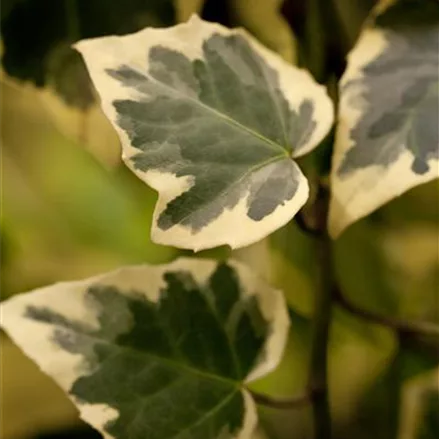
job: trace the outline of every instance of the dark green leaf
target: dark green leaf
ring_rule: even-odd
[[[93,87],[82,59],[78,53],[71,49],[70,45],[62,44],[51,51],[48,62],[48,70],[49,74],[48,83],[58,96],[68,105],[83,110],[88,109],[94,102]]]
[[[157,26],[170,25],[175,22],[175,15],[173,0],[127,0],[121,1],[91,0],[3,0],[1,10],[1,34],[3,47],[2,64],[6,73],[18,79],[32,82],[38,86],[55,83],[55,89],[66,102],[72,105],[79,104],[80,108],[84,108],[84,98],[71,96],[78,92],[76,84],[81,83],[87,74],[81,62],[76,62],[73,50],[69,48],[63,52],[68,61],[66,65],[59,65],[60,68],[53,70],[53,58],[59,57],[59,46],[67,48],[70,44],[80,39],[116,34],[123,34],[136,31],[146,26]],[[69,78],[73,82],[70,86],[65,78]],[[91,89],[91,83],[84,86]]]

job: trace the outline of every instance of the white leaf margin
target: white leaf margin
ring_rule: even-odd
[[[217,261],[204,259],[180,258],[169,264],[130,266],[80,281],[62,282],[12,297],[0,304],[1,326],[17,346],[63,389],[66,393],[78,378],[84,375],[84,360],[82,355],[73,354],[63,350],[52,341],[54,330],[53,325],[33,320],[25,317],[25,312],[28,306],[47,308],[72,320],[84,322],[98,330],[98,322],[96,310],[91,309],[84,300],[88,287],[99,284],[116,286],[123,293],[128,295],[132,291],[144,293],[147,299],[155,302],[159,300],[161,288],[166,286],[163,276],[168,271],[189,271],[197,283],[204,285],[218,265]],[[241,287],[242,297],[255,296],[263,316],[270,325],[268,335],[258,362],[244,381],[248,383],[264,376],[276,368],[282,357],[287,341],[290,323],[287,306],[282,292],[271,287],[264,281],[253,274],[251,270],[241,263],[233,260],[226,263],[236,270]],[[104,431],[105,425],[119,416],[117,410],[105,404],[85,404],[68,395],[78,409],[81,418],[103,434],[105,438],[116,439]],[[244,403],[246,411],[242,429],[236,439],[252,439],[258,420],[255,403],[249,392],[243,388]],[[145,288],[145,279],[149,280],[146,292]]]
[[[261,221],[256,222],[247,217],[247,205],[245,197],[232,209],[225,210],[198,233],[194,234],[186,227],[177,224],[167,231],[162,231],[157,225],[157,220],[169,202],[188,190],[192,184],[190,177],[177,177],[170,173],[155,171],[144,172],[134,167],[131,158],[140,151],[133,147],[126,132],[117,125],[117,113],[113,105],[114,100],[131,98],[135,101],[138,95],[134,90],[126,88],[117,80],[106,73],[106,69],[119,67],[124,64],[144,74],[148,71],[148,54],[150,49],[158,45],[181,52],[190,59],[203,59],[202,44],[208,38],[217,33],[224,36],[237,35],[243,36],[268,65],[278,72],[280,89],[292,110],[297,111],[304,100],[309,98],[314,104],[313,120],[318,123],[307,142],[293,154],[293,159],[308,153],[320,143],[333,125],[334,117],[333,105],[324,86],[317,84],[309,73],[286,62],[278,55],[265,47],[242,28],[229,29],[218,24],[204,21],[193,14],[189,21],[169,28],[147,28],[136,33],[123,36],[102,37],[80,41],[74,46],[83,56],[93,82],[100,97],[103,110],[119,135],[123,148],[122,158],[127,166],[142,180],[158,192],[159,197],[154,211],[151,238],[155,243],[191,249],[197,251],[221,245],[228,244],[232,249],[246,246],[258,241],[287,223],[305,203],[309,195],[308,183],[299,169],[299,183],[297,191],[293,198],[278,207]],[[231,233],[235,224],[240,224],[240,235]]]
[[[332,238],[336,238],[351,224],[364,217],[410,189],[439,177],[439,162],[432,158],[429,162],[430,170],[422,175],[416,174],[410,170],[413,160],[412,154],[405,148],[396,161],[383,172],[382,166],[374,165],[352,171],[351,175],[341,178],[336,174],[346,154],[353,146],[353,142],[350,137],[351,128],[355,127],[364,114],[362,110],[351,105],[352,93],[340,94],[338,118],[330,180],[332,193],[329,212],[329,232]],[[374,28],[366,28],[362,33],[355,47],[348,56],[347,68],[340,82],[340,90],[346,83],[364,78],[363,68],[381,54],[388,45],[387,33],[393,31]],[[360,85],[354,88],[356,94],[361,92]],[[364,108],[367,109],[368,102],[364,102]]]

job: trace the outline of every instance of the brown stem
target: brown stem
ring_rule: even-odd
[[[394,317],[390,317],[378,314],[369,310],[364,309],[353,303],[345,296],[343,294],[340,289],[334,287],[333,294],[334,301],[341,307],[347,311],[363,319],[389,328],[404,334],[411,335],[430,335],[439,336],[439,325],[430,322],[412,321],[408,321]]]
[[[319,185],[317,196],[313,208],[313,213],[317,228],[321,236],[316,242],[316,247],[318,258],[318,267],[319,271],[318,282],[315,298],[315,306],[313,318],[313,329],[308,386],[311,392],[314,433],[314,439],[331,439],[332,435],[331,418],[328,394],[328,349],[330,326],[332,315],[332,300],[333,278],[331,243],[327,233],[327,218],[329,198],[329,193],[325,187]]]
[[[308,223],[304,212],[303,209],[302,210],[298,212],[294,218],[295,221],[300,230],[305,233],[316,238],[320,238],[325,235],[324,234],[324,233],[316,228],[311,227]]]
[[[303,406],[309,403],[311,399],[311,395],[306,393],[302,395],[299,395],[291,397],[276,397],[264,394],[259,393],[254,391],[250,391],[251,394],[256,403],[265,406],[272,408],[279,409],[289,409],[298,408]]]

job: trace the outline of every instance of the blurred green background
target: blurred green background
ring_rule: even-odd
[[[118,138],[101,113],[82,62],[68,45],[79,38],[134,31],[148,25],[163,26],[186,20],[194,10],[207,19],[230,26],[241,25],[290,62],[311,65],[314,51],[323,52],[327,75],[319,79],[332,84],[342,72],[346,52],[352,47],[373,0],[328,0],[323,8],[318,0],[153,0],[106,1],[100,0],[3,0],[1,8],[3,67],[1,78],[2,213],[1,218],[1,299],[54,282],[83,278],[128,264],[168,262],[184,252],[153,244],[148,236],[156,195],[120,163]],[[337,439],[423,439],[439,437],[438,404],[438,345],[423,338],[397,338],[392,331],[363,321],[336,307],[330,341],[330,399]],[[334,245],[335,273],[342,290],[352,301],[370,310],[407,319],[439,322],[439,186],[437,181],[414,189],[350,228]],[[313,238],[302,233],[293,222],[259,243],[232,253],[285,291],[290,307],[292,323],[290,343],[280,368],[253,386],[257,390],[285,397],[301,392],[306,384],[316,266]],[[63,438],[96,438],[100,437],[80,422],[73,406],[57,387],[1,333],[1,435],[2,439]],[[261,409],[261,423],[269,439],[309,439],[312,427],[309,409],[281,410]],[[223,258],[231,254],[228,249],[216,249],[196,256]],[[311,36],[320,46],[312,48],[305,40]]]

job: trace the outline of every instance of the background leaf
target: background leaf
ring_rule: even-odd
[[[175,11],[171,0],[151,0],[146,2],[141,0],[129,0],[122,2],[113,2],[110,7],[105,0],[22,0],[14,2],[9,8],[2,9],[1,33],[4,50],[2,61],[5,71],[10,75],[21,80],[31,81],[39,86],[45,85],[50,76],[50,66],[47,62],[52,50],[57,48],[59,44],[70,44],[82,38],[90,38],[104,35],[121,34],[135,31],[147,26],[172,25],[175,21]]]
[[[175,9],[176,9],[177,22],[184,22],[190,19],[193,14],[199,14],[203,7],[205,0],[174,0]]]
[[[2,20],[8,16],[13,9],[15,7],[21,2],[25,0],[6,0],[4,1],[3,1],[1,10],[0,11],[1,15],[0,16],[1,20]]]
[[[108,167],[113,167],[120,162],[118,139],[104,117],[96,100],[94,89],[81,56],[71,48],[71,44],[79,39],[138,31],[145,26],[161,26],[175,24],[176,14],[172,0],[131,0],[109,3],[103,0],[7,0],[2,3],[1,13],[2,61],[3,71],[14,81],[26,81],[41,90],[41,101],[51,114],[59,129],[65,134],[86,147]]]
[[[287,61],[293,64],[297,64],[297,56],[296,39],[289,25],[281,13],[281,7],[284,0],[267,0],[263,1],[253,0],[229,0],[231,15],[232,20],[238,24],[243,26],[256,37],[262,43],[274,51],[278,53]],[[272,29],[276,29],[275,33]]]
[[[162,263],[170,260],[177,255],[176,249],[155,245],[150,241],[148,231],[156,195],[124,167],[108,171],[79,145],[62,136],[51,123],[51,119],[41,106],[38,93],[34,87],[19,87],[1,83],[2,183],[2,257],[1,294],[4,299],[14,293],[35,288],[61,280],[83,278],[124,265],[143,262]]]

